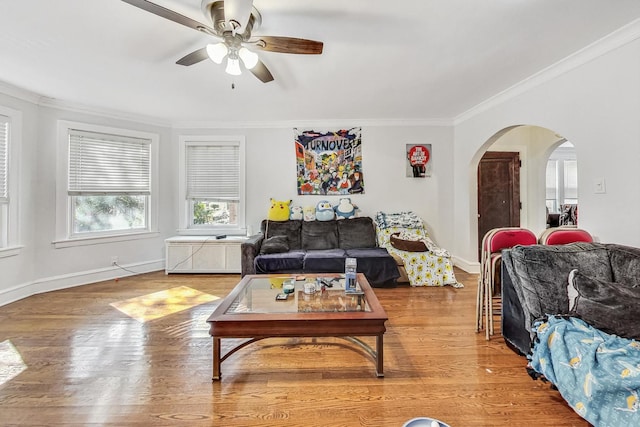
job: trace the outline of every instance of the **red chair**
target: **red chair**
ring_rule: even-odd
[[[515,227],[506,227],[504,228],[496,228],[487,232],[483,238],[482,244],[481,261],[481,272],[478,284],[476,311],[476,332],[479,332],[483,327],[483,318],[486,317],[486,338],[488,341],[494,332],[493,321],[493,299],[498,297],[493,296],[496,279],[496,271],[498,263],[501,259],[501,251],[519,245],[532,245],[537,243],[537,239],[534,233],[527,229]]]
[[[539,243],[545,245],[560,245],[578,242],[593,242],[593,238],[590,233],[582,229],[567,227],[560,227],[556,228],[550,228],[545,230],[540,236],[538,240]]]

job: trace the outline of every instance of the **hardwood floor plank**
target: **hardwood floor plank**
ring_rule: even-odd
[[[283,338],[261,340],[230,356],[222,365],[222,381],[212,383],[212,342],[206,320],[221,300],[213,301],[143,323],[113,308],[110,304],[181,286],[223,298],[239,281],[239,275],[168,275],[158,272],[36,295],[0,308],[0,342],[10,339],[28,368],[0,387],[0,425],[113,426],[260,426],[279,425],[308,426],[399,426],[412,417],[431,416],[458,427],[531,425],[540,426],[589,426],[547,384],[532,380],[525,371],[526,359],[510,351],[498,334],[490,341],[474,331],[477,276],[455,270],[466,288],[413,288],[406,286],[374,290],[389,317],[384,342],[384,378],[376,378],[374,364],[364,352],[339,338]],[[228,351],[236,340],[222,340],[223,351]],[[371,337],[362,340],[373,344]]]

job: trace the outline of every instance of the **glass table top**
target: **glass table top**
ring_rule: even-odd
[[[245,313],[296,313],[345,312],[370,312],[371,310],[364,295],[359,287],[355,293],[345,291],[343,276],[325,277],[325,285],[330,283],[331,287],[325,286],[321,289],[321,284],[316,284],[316,277],[296,281],[294,276],[283,276],[279,277],[252,277],[231,304],[225,313],[230,314]],[[293,286],[286,300],[276,300],[276,296],[283,293]],[[311,288],[315,289],[312,293]]]

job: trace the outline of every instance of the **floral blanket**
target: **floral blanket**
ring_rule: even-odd
[[[402,259],[411,286],[441,286],[450,285],[456,287],[463,287],[463,285],[457,282],[454,272],[449,252],[443,248],[439,248],[430,238],[424,227],[422,220],[414,213],[409,211],[391,214],[378,212],[375,217],[378,246],[386,248],[390,254],[396,255]],[[390,235],[400,233],[403,239],[418,240],[423,241],[429,250],[424,252],[412,252],[404,251],[394,248],[390,242]]]
[[[422,220],[418,215],[411,211],[402,211],[404,212],[392,213],[377,212],[375,218],[375,223],[379,229],[397,228],[398,229],[423,229],[424,226]]]
[[[534,376],[540,376],[549,381],[558,389],[562,396],[579,415],[595,426],[619,427],[640,426],[640,342],[604,333],[578,318],[550,316],[547,321],[537,322],[535,326],[536,338],[528,367],[535,372]]]

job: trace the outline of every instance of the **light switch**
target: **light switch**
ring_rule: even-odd
[[[603,178],[598,178],[594,179],[594,193],[596,193],[601,194],[606,193],[605,179]]]

